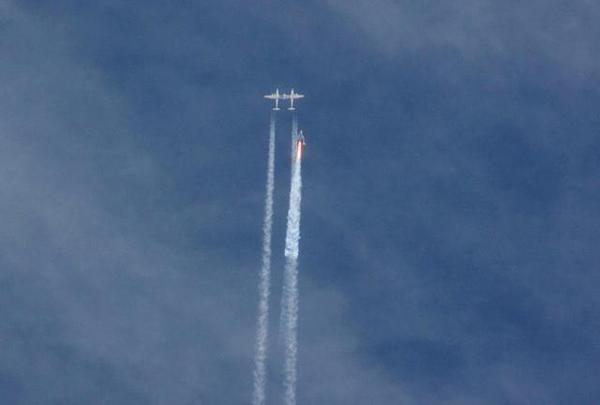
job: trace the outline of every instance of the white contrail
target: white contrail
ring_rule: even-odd
[[[295,405],[296,401],[297,357],[297,330],[298,308],[298,262],[300,233],[301,195],[302,180],[301,175],[301,155],[296,152],[297,144],[297,124],[296,119],[294,115],[292,134],[292,169],[289,205],[285,246],[286,268],[285,266],[282,317],[285,347],[284,384],[285,391],[284,404],[289,405]]]
[[[272,224],[273,210],[274,177],[275,169],[275,139],[276,135],[275,126],[275,112],[271,114],[269,138],[267,175],[264,218],[263,227],[262,260],[260,272],[258,313],[255,355],[254,384],[253,405],[264,405],[266,401],[265,389],[266,385],[266,361],[268,346],[269,297],[270,293],[271,265]]]

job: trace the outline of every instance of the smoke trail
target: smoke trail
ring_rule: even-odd
[[[297,172],[296,167],[296,142],[298,131],[297,117],[294,113],[292,121],[291,142],[291,151],[290,153],[292,165],[290,184],[290,202],[288,212],[287,228],[286,232],[285,249],[285,255],[287,259],[289,253],[298,249],[298,242],[294,250],[292,245],[294,229],[291,216],[292,214],[292,201],[294,193],[294,178]],[[279,335],[280,342],[284,344],[286,340],[288,308],[289,287],[288,283],[287,270],[285,270],[282,290],[280,310]],[[297,240],[299,240],[299,211],[297,224],[298,228],[297,233],[298,233]],[[301,178],[298,191],[301,191]],[[289,267],[286,260],[286,269]],[[298,207],[300,204],[300,200],[298,200]],[[298,256],[296,251],[296,257]]]
[[[270,122],[267,175],[263,229],[262,260],[260,272],[258,313],[255,355],[254,382],[253,405],[264,405],[266,396],[265,394],[266,380],[266,362],[268,342],[269,299],[270,293],[272,226],[275,161],[275,139],[276,135],[275,126],[275,113],[272,111]]]
[[[294,115],[292,134],[292,169],[289,208],[288,212],[285,251],[286,263],[284,279],[284,291],[282,311],[282,322],[284,322],[285,361],[284,370],[285,374],[284,383],[285,392],[284,403],[288,405],[295,405],[296,401],[297,357],[297,330],[298,308],[298,257],[299,253],[301,193],[302,182],[301,175],[301,156],[296,154],[297,140],[297,121]]]

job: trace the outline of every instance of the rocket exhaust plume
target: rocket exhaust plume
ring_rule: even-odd
[[[272,111],[270,122],[267,174],[264,217],[261,266],[259,278],[259,296],[257,326],[255,354],[254,382],[253,405],[264,405],[266,401],[265,389],[266,385],[266,362],[268,346],[269,301],[270,291],[271,267],[271,253],[273,210],[274,181],[275,165],[275,139],[276,135],[275,126],[275,113]]]
[[[294,113],[292,124],[291,143],[291,156],[292,166],[290,196],[290,207],[288,211],[288,217],[285,254],[286,259],[292,253],[298,256],[298,242],[300,237],[299,233],[300,213],[301,187],[301,164],[297,162],[302,159],[304,143],[304,139],[301,131],[299,136],[298,132],[297,117]],[[285,344],[285,340],[288,310],[287,311],[288,299],[288,291],[289,287],[284,277],[283,290],[281,300],[281,307],[279,329],[279,338],[281,342]],[[297,199],[298,208],[293,210],[293,206],[292,202]],[[300,178],[295,179],[296,173]]]
[[[292,168],[289,205],[285,246],[286,264],[285,268],[281,318],[283,335],[282,336],[285,345],[284,384],[284,404],[289,405],[295,405],[296,401],[297,357],[298,346],[297,341],[298,302],[299,298],[298,287],[298,257],[299,253],[301,193],[302,182],[301,175],[301,146],[298,142],[297,125],[297,119],[294,115],[292,127]]]

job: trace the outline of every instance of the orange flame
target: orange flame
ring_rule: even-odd
[[[298,161],[302,159],[303,147],[302,141],[300,140],[298,140],[296,144],[296,161]]]

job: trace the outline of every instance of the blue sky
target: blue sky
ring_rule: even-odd
[[[294,87],[306,94],[297,111],[306,136],[300,264],[299,365],[298,402],[308,404],[596,404],[600,399],[596,375],[600,374],[598,275],[600,228],[600,143],[599,138],[600,6],[588,1],[477,2],[466,0],[449,3],[379,0],[216,2],[49,2],[8,0],[0,4],[0,215],[0,398],[11,404],[237,404],[250,402],[269,109],[262,95],[273,90]],[[289,113],[278,113],[273,313],[277,315],[289,177]],[[279,403],[281,392],[281,352],[273,338],[269,366],[269,402]]]

